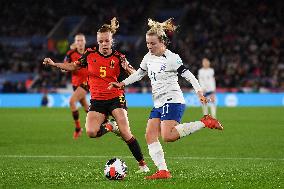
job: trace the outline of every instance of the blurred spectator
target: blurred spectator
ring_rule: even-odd
[[[207,57],[212,61],[212,65],[215,69],[215,74],[217,85],[217,91],[265,92],[270,91],[276,92],[284,90],[284,4],[280,1],[254,1],[250,2],[234,0],[229,1],[217,0],[213,3],[209,0],[199,1],[195,0],[188,2],[184,0],[166,0],[161,3],[155,1],[143,0],[124,1],[120,0],[116,1],[106,0],[98,4],[88,0],[79,3],[75,0],[49,1],[40,1],[28,0],[24,1],[1,1],[0,24],[1,22],[0,37],[17,37],[18,44],[25,45],[24,48],[6,40],[0,40],[0,82],[2,79],[2,92],[40,92],[44,86],[50,91],[56,92],[57,87],[66,87],[70,77],[52,69],[43,67],[41,64],[43,57],[50,57],[62,62],[67,40],[56,47],[56,42],[51,39],[42,44],[35,43],[30,39],[39,36],[46,37],[62,17],[76,15],[87,17],[84,22],[78,30],[90,36],[96,37],[97,26],[114,16],[118,17],[121,26],[118,32],[120,40],[116,42],[116,48],[126,54],[134,68],[138,68],[146,49],[137,38],[130,40],[126,37],[139,36],[144,39],[147,18],[157,16],[160,11],[174,9],[185,13],[180,19],[174,21],[180,26],[177,34],[171,35],[172,42],[169,48],[178,53],[189,68],[196,76],[202,57]],[[150,91],[148,78],[132,86],[135,89],[129,89],[129,92],[144,91]],[[12,82],[5,79],[7,74],[33,74],[32,78],[28,77],[24,80],[15,78]],[[181,79],[180,84],[184,90],[191,90],[185,81]],[[20,44],[18,39],[23,39]],[[57,7],[65,7],[63,10]],[[90,46],[94,45],[94,41]]]

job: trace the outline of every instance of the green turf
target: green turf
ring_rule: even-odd
[[[143,179],[145,175],[135,175],[137,165],[124,142],[110,133],[99,139],[88,139],[85,134],[75,142],[72,138],[73,125],[69,109],[0,109],[0,188],[125,188],[153,188],[158,189],[175,188],[262,188],[284,188],[284,111],[283,107],[275,108],[218,108],[218,116],[225,128],[223,132],[205,129],[174,143],[162,143],[168,165],[174,178],[167,180],[160,180],[150,181]],[[149,157],[147,148],[144,138],[145,126],[150,109],[138,108],[129,108],[129,117],[133,133],[138,139],[151,169],[151,173],[155,171],[155,167]],[[104,165],[107,160],[115,156],[124,159],[129,169],[129,173],[124,181],[108,181],[103,174]],[[200,116],[201,110],[197,108],[187,108],[183,121],[197,120]],[[81,112],[81,120],[84,120],[85,113]]]

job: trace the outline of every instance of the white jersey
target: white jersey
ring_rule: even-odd
[[[200,70],[199,68],[198,75],[198,79],[201,86],[204,92],[214,92],[216,89],[216,82],[214,76],[214,69],[210,68],[201,68]]]
[[[126,85],[132,83],[141,79],[144,75],[148,74],[151,81],[152,89],[152,96],[154,103],[154,107],[157,108],[162,107],[166,103],[177,103],[186,104],[184,99],[183,94],[178,83],[178,70],[183,64],[181,59],[178,54],[173,53],[169,50],[166,50],[162,56],[156,56],[151,54],[150,52],[145,55],[140,65],[140,69],[136,72],[123,81]],[[197,80],[191,72],[186,69],[182,69],[184,70],[180,70],[181,75],[189,81],[190,81],[194,88],[196,92],[202,90]]]

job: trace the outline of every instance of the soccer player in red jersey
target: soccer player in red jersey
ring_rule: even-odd
[[[75,130],[73,134],[73,138],[76,139],[81,135],[82,131],[79,118],[79,112],[76,105],[78,101],[80,103],[86,112],[88,112],[88,103],[86,97],[87,94],[89,89],[88,88],[87,80],[88,74],[88,70],[85,68],[83,68],[78,70],[72,71],[72,81],[73,91],[74,91],[69,101],[70,107],[74,121],[75,125]],[[79,33],[75,36],[75,40],[73,44],[69,47],[72,49],[68,51],[64,59],[64,63],[69,63],[77,61],[83,54],[85,51],[86,40],[84,34]]]
[[[133,155],[138,162],[139,166],[139,170],[136,172],[148,172],[149,170],[144,160],[139,143],[131,133],[128,120],[126,102],[124,94],[124,89],[113,88],[112,90],[107,89],[110,82],[114,82],[121,81],[125,75],[129,75],[135,71],[126,59],[124,55],[112,48],[113,42],[113,35],[119,26],[118,22],[115,18],[111,20],[111,25],[104,24],[98,31],[97,36],[98,48],[91,48],[87,49],[81,58],[77,61],[67,64],[55,63],[49,58],[45,58],[43,64],[45,64],[69,71],[73,71],[82,68],[87,68],[88,72],[88,83],[90,88],[91,98],[89,110],[86,119],[86,131],[88,136],[92,138],[99,137],[108,132],[109,130],[103,123],[107,115],[110,114],[114,117],[118,125],[121,137],[124,139]]]

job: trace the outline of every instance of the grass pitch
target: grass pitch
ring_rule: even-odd
[[[284,111],[283,107],[275,108],[218,108],[218,117],[226,129],[221,132],[216,130],[204,129],[192,135],[173,143],[162,143],[168,167],[172,173],[173,179],[148,181],[144,179],[144,175],[138,175],[134,173],[137,169],[137,165],[126,144],[112,133],[106,135],[99,139],[88,139],[84,133],[77,141],[72,140],[73,124],[69,109],[47,109],[43,108],[33,109],[0,109],[0,188],[124,188],[153,188],[157,189],[190,188],[262,188],[284,188]],[[129,116],[132,132],[139,141],[152,173],[157,170],[149,157],[144,137],[146,123],[150,110],[145,108],[129,108]],[[127,177],[122,181],[109,181],[103,176],[104,163],[113,157],[119,157],[126,161],[129,171]],[[183,122],[197,120],[201,117],[201,108],[187,108],[183,118]],[[80,113],[82,125],[84,125],[85,113]]]

